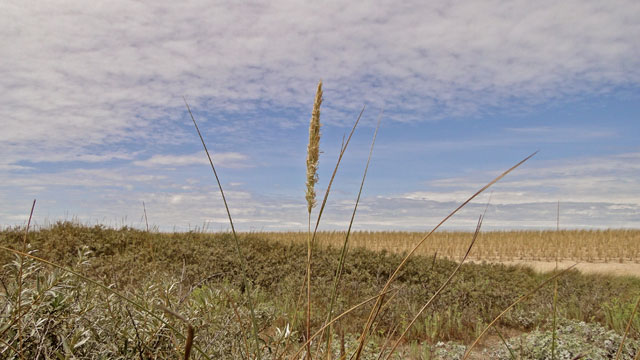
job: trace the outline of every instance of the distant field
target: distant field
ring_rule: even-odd
[[[640,263],[640,230],[571,230],[549,231],[502,231],[482,232],[470,254],[470,259],[502,262],[507,261],[537,261],[546,262],[560,260],[587,262]],[[351,233],[349,246],[379,251],[386,251],[396,253],[409,252],[427,233],[411,232],[376,232],[360,231]],[[472,237],[472,233],[462,232],[437,232],[421,245],[416,254],[426,256],[434,256],[455,259],[461,258],[467,250]],[[287,243],[306,243],[306,232],[261,232],[256,234],[265,239]],[[316,241],[322,246],[340,247],[344,243],[346,232],[320,232]]]

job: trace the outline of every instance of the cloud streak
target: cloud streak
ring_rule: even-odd
[[[38,174],[23,182],[0,174],[0,198],[5,205],[0,215],[4,226],[13,221],[26,220],[25,204],[11,195],[19,191],[43,196],[35,216],[38,223],[68,218],[69,214],[86,223],[100,222],[115,225],[140,225],[141,203],[145,201],[150,220],[162,230],[185,230],[205,224],[212,230],[226,230],[228,225],[220,195],[209,182],[196,179],[157,175],[158,168],[139,166],[137,172],[110,170],[73,170],[57,174]],[[640,167],[630,167],[620,179],[615,170],[616,162],[639,158],[637,152],[621,155],[566,161],[532,162],[514,172],[493,187],[467,206],[447,224],[446,229],[473,230],[478,214],[482,213],[490,195],[487,229],[555,228],[557,200],[561,206],[561,225],[566,228],[590,228],[635,227],[640,219]],[[485,172],[471,179],[451,178],[432,181],[426,185],[430,189],[404,193],[365,194],[359,207],[354,227],[365,230],[428,230],[494,176],[494,172]],[[306,227],[305,204],[301,183],[299,195],[261,193],[249,189],[243,184],[225,182],[226,193],[232,215],[240,230],[300,230]],[[355,193],[334,192],[330,197],[321,228],[344,230],[351,215]]]
[[[209,162],[204,153],[194,153],[196,154],[180,155],[155,155],[150,158],[144,160],[134,161],[133,165],[145,167],[171,167],[178,166],[201,165],[208,165]],[[228,153],[217,153],[212,156],[212,160],[216,166],[222,167],[239,168],[249,166],[246,162],[248,158],[246,155],[229,151]]]

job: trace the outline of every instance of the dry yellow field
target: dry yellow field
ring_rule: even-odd
[[[556,258],[561,261],[576,261],[588,263],[640,263],[640,230],[571,230],[549,231],[501,231],[481,232],[470,254],[470,260],[497,262],[555,262]],[[351,234],[348,247],[361,247],[374,250],[400,253],[410,251],[427,233],[409,232],[378,232],[358,231]],[[461,258],[467,250],[473,234],[466,232],[437,232],[424,242],[417,251],[418,255],[443,257],[455,260]],[[307,242],[307,232],[261,232],[253,234],[270,240],[287,243],[294,242]],[[317,243],[321,246],[341,247],[344,241],[346,232],[320,232],[317,236]]]

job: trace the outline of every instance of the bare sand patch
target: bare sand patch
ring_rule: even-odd
[[[583,273],[590,274],[606,274],[620,276],[633,276],[640,277],[640,263],[630,262],[580,262],[575,268]],[[507,265],[521,265],[530,267],[539,272],[546,272],[553,271],[556,265],[556,261],[544,261],[522,260],[514,260],[510,261],[487,261],[491,263],[501,263]],[[564,269],[576,263],[577,262],[564,260],[558,262],[558,269]]]

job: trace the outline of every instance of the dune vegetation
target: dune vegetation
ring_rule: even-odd
[[[60,358],[174,358],[183,356],[185,342],[172,328],[186,335],[185,323],[159,306],[171,309],[186,319],[195,329],[194,343],[210,358],[252,358],[250,316],[239,262],[234,251],[234,241],[230,233],[154,233],[129,228],[111,229],[100,226],[89,227],[67,222],[29,233],[28,253],[64,267],[102,284],[134,301],[139,307],[102,288],[66,271],[29,258],[23,259],[5,250],[0,258],[4,266],[1,274],[2,334],[0,347],[4,358]],[[527,268],[488,263],[463,265],[453,280],[406,335],[396,356],[418,359],[437,354],[464,350],[501,311],[550,277]],[[289,358],[304,340],[306,310],[298,304],[306,267],[307,252],[305,243],[265,240],[257,234],[239,237],[247,263],[262,358]],[[563,320],[559,340],[563,342],[563,334],[579,336],[566,330],[600,332],[601,341],[611,338],[614,356],[640,289],[640,278],[599,275],[583,275],[573,269],[558,278],[557,313]],[[407,262],[381,311],[363,358],[376,358],[384,345],[398,336],[391,330],[405,327],[417,311],[437,290],[458,264],[449,260],[417,255]],[[338,315],[364,300],[375,296],[402,259],[401,254],[357,248],[348,251],[334,312]],[[498,321],[476,352],[495,350],[510,359],[498,335],[514,338],[537,331],[541,340],[550,333],[554,286],[545,286],[515,307]],[[318,329],[325,320],[327,301],[340,255],[339,249],[319,246],[314,252],[311,329]],[[332,348],[338,358],[342,347],[352,351],[371,309],[362,306],[335,324]],[[0,232],[0,243],[9,248],[21,248],[25,229],[16,228]],[[604,343],[566,344],[580,350],[604,347]],[[640,319],[635,319],[628,337],[637,339]],[[626,340],[629,354],[640,346],[640,342]],[[511,349],[520,352],[518,341],[512,340]],[[531,351],[543,351],[548,344],[534,346]],[[206,358],[202,354],[192,351],[192,358]]]

